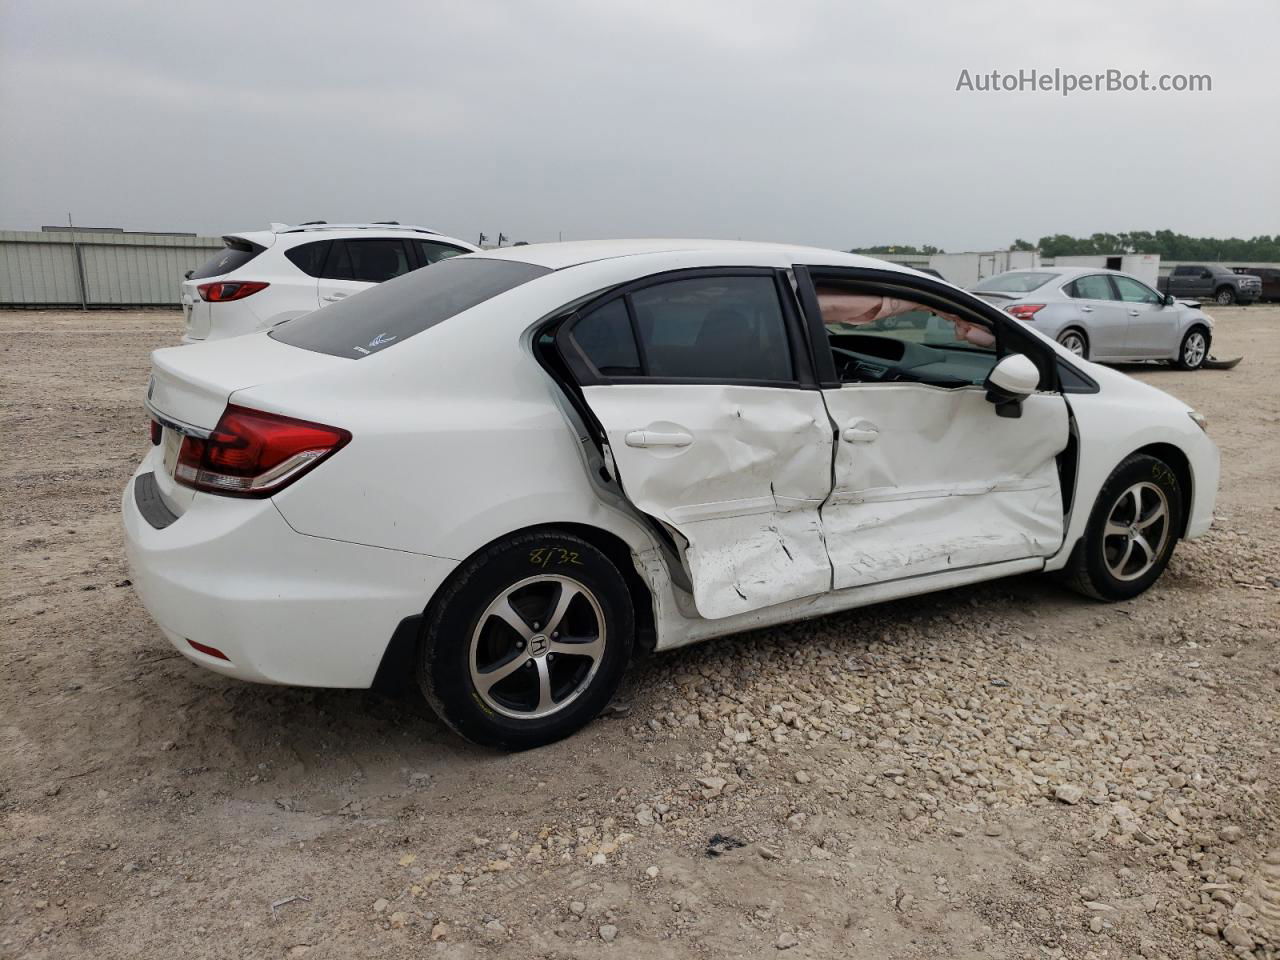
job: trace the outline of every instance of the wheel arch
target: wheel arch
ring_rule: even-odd
[[[371,686],[376,691],[393,695],[413,689],[416,657],[426,623],[433,614],[441,596],[471,558],[506,539],[535,531],[568,533],[582,538],[605,554],[619,569],[632,600],[636,631],[635,642],[638,649],[651,653],[656,646],[656,622],[653,596],[650,588],[637,571],[630,546],[617,534],[592,525],[578,522],[548,522],[530,525],[509,531],[479,546],[460,562],[429,599],[421,613],[404,618],[397,627],[385,649]]]
[[[1186,535],[1191,516],[1194,493],[1194,477],[1188,456],[1179,447],[1170,443],[1153,443],[1135,450],[1130,456],[1137,454],[1144,454],[1152,456],[1167,464],[1174,472],[1177,477],[1180,488],[1183,492],[1181,507],[1181,515],[1178,519],[1179,539]]]

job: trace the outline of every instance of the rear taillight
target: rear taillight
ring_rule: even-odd
[[[242,299],[258,292],[268,287],[270,283],[254,281],[241,281],[233,282],[226,281],[222,282],[213,282],[199,285],[197,289],[202,299],[207,302],[226,302]]]
[[[201,491],[246,497],[264,497],[278,492],[350,441],[352,435],[346,430],[229,404],[208,439],[185,436],[179,451],[174,477],[177,482]]]
[[[1016,318],[1024,321],[1033,319],[1035,313],[1044,308],[1045,304],[1015,304],[1005,308],[1005,310]]]
[[[150,419],[150,439],[153,446],[158,445],[162,442],[163,430],[162,425],[155,419]]]

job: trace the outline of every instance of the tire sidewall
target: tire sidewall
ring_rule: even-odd
[[[614,695],[630,658],[635,631],[630,595],[622,575],[605,554],[580,537],[553,531],[530,531],[486,548],[461,567],[426,620],[418,661],[418,681],[427,700],[446,723],[464,737],[479,744],[507,749],[525,749],[556,741],[580,729],[600,712]],[[469,664],[471,639],[481,615],[498,595],[513,584],[540,573],[566,576],[580,583],[594,595],[603,616],[606,639],[604,656],[589,684],[570,705],[550,716],[534,720],[521,720],[498,713],[481,698],[472,681]]]
[[[1176,472],[1162,461],[1150,455],[1138,454],[1128,458],[1111,474],[1100,490],[1088,523],[1083,545],[1087,573],[1092,586],[1104,600],[1129,600],[1147,590],[1163,573],[1179,539],[1183,504],[1183,493]],[[1166,496],[1170,513],[1168,538],[1156,562],[1148,572],[1136,580],[1122,581],[1113,576],[1106,566],[1103,550],[1103,530],[1117,498],[1132,485],[1142,481],[1149,481],[1159,486]]]

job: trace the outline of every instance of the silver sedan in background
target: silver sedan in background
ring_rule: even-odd
[[[1134,277],[1121,272],[1094,268],[1063,267],[1008,271],[980,281],[971,291],[1055,340],[1079,356],[1102,363],[1160,359],[1189,370],[1199,369],[1208,357],[1214,321],[1195,304],[1161,294]]]

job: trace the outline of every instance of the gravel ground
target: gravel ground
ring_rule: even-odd
[[[150,348],[176,341],[180,322],[172,313],[0,313],[4,579],[0,670],[0,957],[627,958],[723,957],[1080,958],[1280,956],[1280,754],[1275,697],[1280,681],[1280,513],[1274,481],[1280,467],[1280,307],[1220,308],[1219,355],[1246,353],[1236,371],[1187,373],[1150,365],[1129,370],[1206,412],[1225,462],[1218,516],[1210,536],[1180,547],[1163,581],[1138,601],[1106,607],[1069,594],[1044,577],[1022,577],[714,642],[635,664],[613,711],[567,742],[513,757],[482,751],[455,739],[418,703],[365,693],[260,687],[227,680],[189,665],[168,646],[129,590],[117,518],[119,492],[148,442],[140,399]]]

